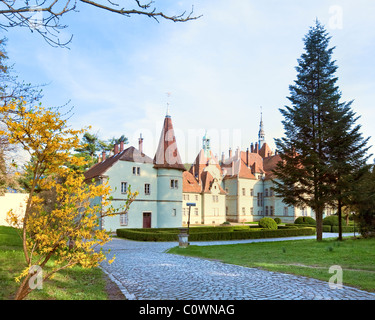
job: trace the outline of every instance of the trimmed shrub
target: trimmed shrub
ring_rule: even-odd
[[[330,215],[332,216],[328,216],[323,219],[323,225],[338,226],[338,221],[339,223],[338,216],[334,215]],[[341,218],[342,226],[345,226],[346,224],[345,220]]]
[[[275,219],[274,217],[274,221],[277,223],[275,224],[280,224],[282,222],[280,218],[276,217]]]
[[[266,229],[277,230],[277,223],[271,218],[265,217],[259,220],[259,226]]]
[[[286,228],[283,226],[275,230],[268,229],[256,230],[246,229],[230,232],[196,232],[196,229],[202,229],[200,228],[192,228],[193,232],[190,232],[189,241],[205,241],[228,240],[251,239],[271,238],[284,237],[310,235],[314,235],[316,231],[315,228],[304,227],[298,228]],[[118,237],[139,241],[178,241],[178,235],[179,231],[176,227],[173,234],[172,232],[157,232],[158,229],[117,229],[116,232]],[[218,228],[210,228],[213,229],[220,229]],[[147,230],[146,233],[142,231]],[[153,233],[149,230],[155,231]]]
[[[297,224],[303,224],[312,225],[316,225],[316,220],[311,217],[305,216],[301,216],[296,219],[294,223]]]
[[[289,227],[293,227],[293,226],[297,228],[309,227],[313,227],[316,228],[316,227],[315,223],[314,225],[304,224],[286,224],[285,226]],[[331,227],[330,225],[325,225],[321,226],[323,227],[323,232],[332,232]]]
[[[347,226],[343,225],[342,227],[342,231],[343,233],[348,232],[355,232],[353,231],[359,232],[359,228],[356,226],[357,227],[351,226]],[[332,226],[331,228],[332,232],[334,232],[338,233],[339,231],[339,227],[337,226]]]

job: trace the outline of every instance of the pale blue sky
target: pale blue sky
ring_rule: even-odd
[[[9,30],[5,35],[8,39],[8,54],[21,79],[35,84],[50,83],[44,90],[43,104],[47,106],[59,106],[70,100],[75,109],[70,122],[76,128],[89,125],[103,138],[126,135],[135,147],[139,133],[143,132],[145,153],[154,156],[166,110],[167,92],[171,92],[171,114],[177,137],[177,142],[183,161],[193,161],[201,145],[201,138],[207,128],[213,151],[220,156],[223,150],[227,156],[229,147],[245,149],[257,139],[261,105],[267,141],[274,148],[273,138],[282,136],[283,130],[279,108],[288,103],[289,87],[296,77],[295,65],[303,50],[302,39],[317,18],[324,24],[332,37],[331,46],[336,46],[333,56],[338,66],[339,85],[345,101],[354,99],[353,109],[360,117],[364,137],[371,136],[370,144],[375,146],[375,116],[372,108],[375,97],[375,2],[371,0],[349,1],[302,1],[198,0],[166,1],[156,0],[156,5],[163,4],[163,10],[174,15],[190,9],[192,4],[197,15],[204,14],[199,20],[183,23],[175,23],[163,20],[158,23],[151,19],[139,16],[128,18],[95,9],[82,3],[78,8],[80,12],[67,15],[61,20],[70,27],[62,31],[62,37],[74,36],[69,49],[52,48],[35,33],[31,34],[29,30]]]

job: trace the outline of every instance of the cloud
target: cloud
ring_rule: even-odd
[[[201,145],[200,135],[207,129],[212,135],[211,143],[216,153],[227,152],[229,147],[246,149],[256,139],[259,128],[260,106],[262,106],[267,141],[274,147],[273,138],[282,136],[281,114],[277,111],[287,103],[288,87],[294,81],[296,74],[295,67],[303,49],[302,39],[317,16],[327,25],[331,17],[330,6],[337,5],[335,1],[316,1],[303,4],[299,1],[242,1],[207,0],[195,2],[195,13],[204,15],[200,19],[185,23],[156,22],[142,17],[124,18],[84,7],[67,23],[74,36],[71,50],[62,50],[29,44],[29,57],[18,55],[17,59],[26,64],[29,60],[36,61],[29,71],[38,74],[42,82],[53,82],[45,90],[46,99],[58,105],[70,99],[75,108],[72,120],[74,126],[90,125],[105,138],[123,134],[129,136],[131,144],[137,145],[137,138],[142,130],[145,138],[144,146],[151,157],[158,141],[167,101],[166,92],[172,92],[171,102],[171,112],[183,158],[192,161]],[[355,110],[364,115],[363,121],[366,134],[371,135],[372,127],[366,120],[372,118],[374,46],[375,28],[372,16],[375,5],[364,1],[355,2],[340,1],[343,11],[343,29],[328,29],[332,37],[331,43],[337,47],[333,55],[339,66],[340,88],[349,100],[356,99]],[[181,7],[189,12],[191,1],[163,2],[169,12],[181,12]],[[80,13],[83,19],[76,19]]]

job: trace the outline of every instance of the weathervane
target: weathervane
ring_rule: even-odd
[[[169,111],[170,106],[169,99],[171,95],[171,92],[167,92],[166,94],[168,98],[167,103],[167,111],[166,116],[170,116],[170,109]]]

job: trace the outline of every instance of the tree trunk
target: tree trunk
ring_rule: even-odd
[[[323,227],[322,229],[323,215],[323,210],[321,209],[317,209],[315,213],[316,213],[316,233],[317,237],[316,239],[317,241],[321,241],[322,239]]]
[[[31,276],[32,275],[29,275],[25,277],[17,291],[16,295],[14,299],[15,300],[23,300],[32,290],[29,285],[29,280]]]
[[[338,240],[341,241],[342,241],[342,220],[341,222],[342,218],[342,206],[341,199],[339,199],[338,202],[338,233],[339,231]]]

